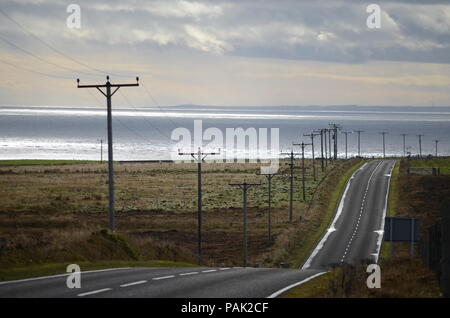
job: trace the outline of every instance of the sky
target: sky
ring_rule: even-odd
[[[221,1],[207,1],[163,0],[159,1],[41,0],[2,0],[0,6],[0,105],[96,107],[105,105],[105,99],[97,90],[76,89],[76,78],[80,78],[82,84],[104,84],[106,74],[111,74],[111,83],[134,83],[136,75],[140,77],[141,87],[121,88],[113,98],[113,105],[119,107],[150,107],[186,104],[236,106],[307,105],[450,106],[450,1],[425,1],[375,1],[380,8],[380,28],[369,28],[366,21],[371,13],[365,10],[371,2],[354,0],[338,1],[241,0]],[[80,28],[70,28],[66,21],[73,12],[66,10],[71,3],[80,7]]]

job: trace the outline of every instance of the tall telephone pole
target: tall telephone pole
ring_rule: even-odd
[[[312,133],[316,133],[316,135],[320,135],[321,155],[321,169],[323,173],[324,171],[324,157],[323,140],[323,129],[320,129],[315,131]]]
[[[315,161],[314,146],[314,137],[318,135],[320,135],[316,133],[312,132],[309,134],[305,134],[302,136],[307,136],[311,138],[312,152],[312,160],[313,174],[313,178],[315,182],[317,180],[316,175]]]
[[[330,124],[331,129],[333,132],[333,156],[335,160],[337,159],[338,155],[338,129],[341,129],[342,127],[341,125],[332,123],[334,124]]]
[[[261,173],[258,175],[263,175],[267,178],[268,184],[268,239],[269,245],[271,242],[271,229],[272,225],[271,214],[272,191],[272,181],[273,177],[278,173]]]
[[[353,132],[349,131],[344,131],[341,133],[345,134],[345,159],[348,159],[348,134],[350,134]]]
[[[201,151],[200,146],[197,152],[191,152],[185,153],[178,150],[178,155],[189,155],[197,162],[198,186],[198,199],[197,201],[198,213],[197,217],[198,221],[198,238],[197,247],[198,263],[201,264],[202,258],[202,163],[208,155],[216,155],[220,154],[220,148],[218,152],[213,152],[207,153]]]
[[[290,153],[281,153],[281,155],[289,155],[290,163],[289,162],[290,170],[290,187],[289,206],[289,222],[292,223],[293,215],[293,192],[294,172],[294,159],[296,155],[299,155],[299,153],[294,153],[292,149]]]
[[[103,139],[100,139],[101,147],[101,151],[100,156],[101,154],[100,158],[101,156],[100,160],[101,158],[101,163],[103,163]]]
[[[111,232],[115,232],[115,223],[114,200],[114,178],[113,155],[113,148],[112,125],[112,105],[111,100],[113,95],[122,87],[126,87],[139,86],[139,77],[136,77],[136,84],[111,84],[109,80],[109,76],[107,76],[106,79],[107,80],[105,84],[93,85],[80,85],[80,81],[81,80],[77,79],[77,88],[95,88],[99,91],[106,97],[107,101],[107,118],[108,140],[108,163],[109,185],[109,228]],[[106,93],[101,89],[106,88]],[[115,88],[113,92],[111,92],[111,88]]]
[[[441,140],[434,140],[435,144],[435,156],[437,159],[438,155],[438,142]]]
[[[258,186],[262,184],[260,183],[248,183],[244,182],[239,184],[235,183],[231,183],[228,185],[232,186],[236,186],[240,187],[243,191],[243,266],[247,268],[247,260],[248,256],[247,251],[248,244],[247,223],[247,193],[248,189],[252,186]]]
[[[406,133],[402,133],[401,135],[403,138],[403,157],[406,157],[406,138],[407,134]]]
[[[361,146],[360,148],[361,142],[360,144],[361,140],[361,133],[365,131],[359,130],[355,130],[357,131],[353,131],[356,132],[358,135],[358,157],[361,157]]]
[[[383,158],[387,157],[386,156],[385,149],[385,135],[388,133],[384,131],[379,133],[382,135],[383,153]]]
[[[420,134],[416,136],[419,138],[419,156],[421,159],[422,155],[422,137],[425,135]]]
[[[328,133],[328,137],[329,151],[329,157],[330,163],[332,158],[331,145],[331,133],[332,129],[327,129]]]
[[[312,144],[306,144],[303,142],[299,144],[292,144],[295,146],[301,146],[302,152],[302,193],[303,201],[306,202],[306,198],[305,179],[305,162],[304,151],[306,146],[307,146]]]
[[[327,143],[327,135],[328,129],[325,128],[320,130],[323,131],[324,139],[325,158],[325,166],[328,166],[328,157],[327,146],[328,148]]]

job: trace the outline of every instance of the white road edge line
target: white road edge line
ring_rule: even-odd
[[[151,279],[153,280],[159,280],[173,278],[176,276],[174,275],[168,275],[170,276],[157,277]]]
[[[363,210],[364,204],[361,208],[361,212],[359,216],[357,224],[352,236],[348,243],[347,248],[349,248],[353,241],[354,236],[356,233],[359,227],[359,221],[361,217]],[[383,161],[380,161],[375,168],[371,174],[367,183],[366,189],[369,189],[371,182],[372,179],[375,174],[375,173]],[[345,258],[347,254],[347,250],[346,250],[341,261],[342,263]]]
[[[273,293],[266,298],[275,298],[289,290],[293,288],[309,281],[323,274],[327,273],[326,270],[325,272],[321,272],[311,276],[299,282],[292,284],[281,289]]]
[[[13,283],[27,282],[29,281],[47,279],[62,277],[67,276],[72,274],[74,273],[66,273],[64,274],[60,274],[48,276],[44,276],[31,278],[15,280],[0,282],[0,285],[8,284]],[[103,272],[116,270],[120,270],[131,269],[130,267],[125,267],[121,268],[114,268],[97,270],[83,271],[79,272],[82,274],[90,273]]]
[[[335,231],[335,225],[341,214],[343,210],[345,198],[350,187],[351,181],[353,179],[357,172],[362,170],[367,164],[366,162],[365,164],[354,172],[347,182],[346,187],[340,201],[339,205],[332,223],[327,230],[325,235],[324,235],[319,243],[309,257],[302,267],[301,269],[305,269],[309,268],[311,263],[314,258],[322,248],[331,233]]]
[[[120,287],[125,287],[137,285],[145,283],[147,283],[147,280],[140,280],[142,281],[138,281],[124,284],[120,285]]]
[[[388,184],[386,193],[385,206],[383,210],[383,215],[381,225],[381,229],[377,231],[374,231],[378,233],[377,248],[376,253],[372,253],[372,254],[376,254],[375,257],[375,263],[378,263],[379,256],[381,251],[381,247],[383,239],[385,223],[385,218],[387,213],[388,201],[389,194],[390,190],[390,185],[393,172],[393,168],[394,169],[397,162],[395,161],[391,168],[389,175]]]
[[[85,296],[99,293],[107,291],[112,290],[112,288],[106,288],[104,289],[96,290],[89,292],[78,294],[77,296],[81,297]]]

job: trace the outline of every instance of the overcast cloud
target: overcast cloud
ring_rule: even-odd
[[[358,1],[186,1],[122,1],[2,0],[1,9],[34,34],[59,50],[83,62],[105,70],[127,74],[139,72],[148,77],[157,91],[153,90],[164,104],[188,103],[239,104],[395,104],[407,105],[415,101],[419,104],[450,104],[448,94],[450,54],[450,6],[447,1],[427,1],[425,5],[417,1],[375,1],[382,9],[381,29],[369,29],[366,25],[366,6],[372,2]],[[24,49],[72,68],[79,67],[50,50],[11,21],[0,14],[0,35]],[[69,76],[74,74],[49,66],[44,66],[6,42],[0,40],[0,56],[3,60],[42,72]],[[75,2],[81,6],[81,29],[69,29],[66,25],[66,6]],[[313,78],[314,83],[328,92],[328,99],[310,92],[318,90],[308,86],[307,96],[286,91]],[[243,95],[242,87],[254,87],[253,92],[273,86],[273,94],[264,93],[264,100]],[[2,88],[3,103],[23,103],[27,98],[14,96],[15,92],[7,91],[4,82]],[[343,88],[341,80],[347,81],[351,88],[356,80],[364,92],[345,95],[337,93]],[[200,85],[211,93],[206,94],[194,89],[193,85]],[[11,65],[0,64],[3,72],[11,72]],[[386,85],[398,85],[396,93],[393,87],[383,91]],[[62,103],[56,96],[47,103]],[[298,81],[288,85],[280,78]],[[220,87],[228,93],[222,96]],[[231,90],[236,98],[228,96]]]

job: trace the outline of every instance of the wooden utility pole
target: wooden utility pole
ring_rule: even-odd
[[[263,175],[267,178],[268,184],[268,239],[269,245],[271,242],[271,229],[272,225],[271,212],[272,192],[272,181],[273,177],[278,173],[261,173],[258,175]]]
[[[321,144],[321,171],[324,172],[324,157],[323,140],[323,129],[320,129],[313,132],[317,134],[318,135],[320,135]]]
[[[303,142],[299,144],[293,144],[294,146],[296,145],[301,146],[302,152],[302,193],[303,201],[306,202],[306,195],[305,176],[305,159],[304,155],[305,147],[312,144],[307,144]]]
[[[389,132],[382,131],[384,132],[380,132],[380,133],[382,136],[383,153],[383,157],[384,159],[386,155],[385,150],[385,135]]]
[[[359,130],[354,131],[358,134],[358,157],[361,157],[361,146],[360,148],[361,142],[360,144],[361,140],[361,133],[365,131]]]
[[[312,132],[309,134],[305,134],[302,136],[308,136],[311,138],[312,152],[312,160],[313,176],[313,180],[315,181],[317,180],[315,164],[315,156],[314,151],[315,153],[314,146],[314,137],[320,135],[320,134]]]
[[[419,134],[417,136],[419,139],[419,156],[421,159],[422,155],[422,137],[425,135]]]
[[[108,162],[109,184],[109,228],[111,232],[115,232],[115,222],[114,199],[114,178],[113,155],[113,147],[112,124],[112,105],[111,100],[113,95],[122,87],[126,87],[139,86],[139,79],[140,78],[136,77],[136,84],[111,84],[109,80],[109,76],[107,76],[106,79],[107,80],[105,84],[93,85],[79,85],[80,81],[81,80],[77,79],[77,88],[95,88],[99,91],[106,97],[107,101],[107,118],[108,140]],[[102,88],[106,88],[106,92],[103,91]],[[115,88],[113,92],[111,92],[111,88]]]
[[[402,133],[401,135],[403,138],[403,157],[406,157],[406,138],[407,134],[406,133]]]
[[[345,134],[345,159],[348,159],[348,134],[349,134],[353,133],[349,131],[344,131],[341,133]]]
[[[296,155],[299,155],[299,153],[294,153],[292,149],[290,153],[281,153],[281,155],[289,155],[290,163],[289,162],[290,170],[290,187],[289,206],[289,222],[292,223],[293,215],[293,192],[294,172],[294,159]]]
[[[208,155],[220,155],[220,148],[218,152],[211,152],[207,153],[201,151],[200,146],[197,152],[189,152],[185,153],[178,150],[178,155],[190,155],[197,163],[197,170],[198,192],[198,197],[197,201],[198,213],[197,217],[198,221],[198,226],[197,230],[198,234],[197,251],[198,259],[198,263],[201,264],[202,258],[202,163]]]
[[[232,186],[236,186],[240,187],[243,191],[243,266],[247,268],[248,260],[248,251],[247,253],[248,246],[248,242],[247,215],[247,193],[248,189],[252,186],[258,186],[262,184],[260,183],[248,183],[244,182],[245,183],[231,183],[228,185]]]
[[[441,140],[434,140],[435,144],[435,156],[437,159],[438,155],[438,142]]]

